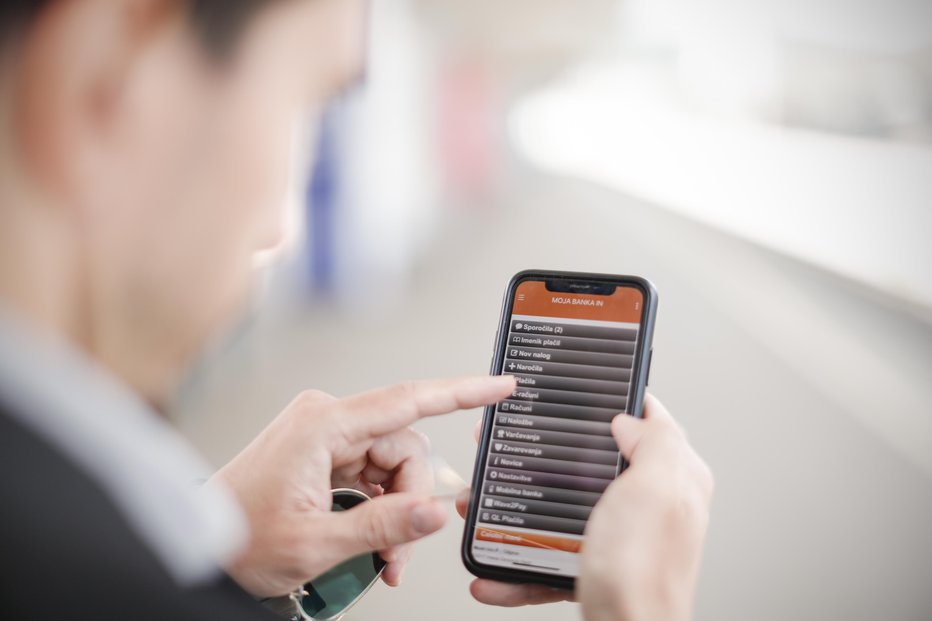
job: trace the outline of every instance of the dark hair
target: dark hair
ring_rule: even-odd
[[[187,7],[194,28],[210,51],[221,53],[230,47],[253,14],[260,8],[273,0],[181,0]],[[0,0],[0,47],[5,47],[9,40],[25,27],[43,10],[57,0]]]

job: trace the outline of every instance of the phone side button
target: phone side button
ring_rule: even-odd
[[[649,386],[650,375],[652,364],[653,349],[650,349],[647,367],[646,379],[645,382],[645,386]]]

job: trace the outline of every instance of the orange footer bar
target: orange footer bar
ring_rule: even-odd
[[[484,527],[477,527],[476,539],[484,541],[555,550],[577,553],[581,550],[582,544],[581,540],[563,538],[559,537],[516,532]]]

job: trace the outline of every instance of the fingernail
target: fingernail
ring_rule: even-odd
[[[415,507],[412,512],[411,517],[411,522],[414,529],[419,535],[426,535],[434,532],[443,526],[446,516],[444,508],[436,503],[430,502],[426,502]]]

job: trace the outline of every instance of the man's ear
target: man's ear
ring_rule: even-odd
[[[181,3],[168,0],[92,0],[72,1],[59,0],[49,3],[25,32],[15,54],[13,73],[13,124],[17,149],[30,176],[65,205],[79,205],[86,197],[87,185],[101,182],[102,166],[109,156],[106,152],[112,146],[114,129],[121,111],[121,95],[132,72],[147,48],[167,28],[177,25],[181,16]]]

